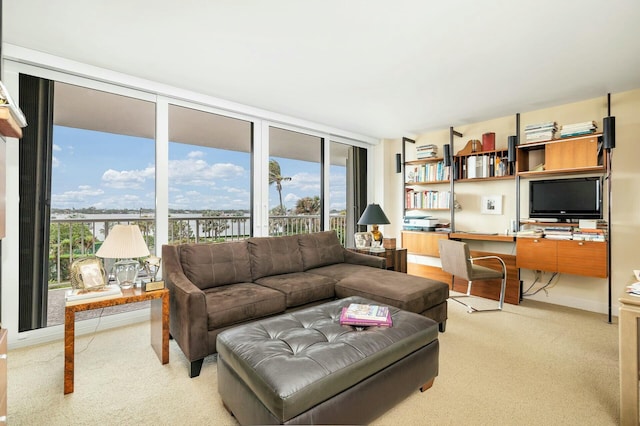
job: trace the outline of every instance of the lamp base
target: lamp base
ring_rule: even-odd
[[[372,225],[372,228],[371,233],[374,241],[377,241],[382,242],[383,238],[383,235],[380,230],[379,232],[378,225]]]
[[[114,267],[114,272],[118,285],[123,289],[128,289],[132,288],[135,284],[137,278],[139,267],[139,263],[132,259],[124,259],[119,261],[115,262]]]

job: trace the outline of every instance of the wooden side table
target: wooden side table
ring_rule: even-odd
[[[620,385],[620,415],[621,425],[632,425],[637,426],[639,422],[639,358],[638,320],[640,319],[640,297],[630,295],[625,292],[619,299],[620,304],[619,311],[619,363]]]
[[[373,252],[368,249],[360,249],[352,248],[348,250],[350,250],[359,253],[377,256],[382,257],[386,259],[386,268],[389,270],[393,270],[399,272],[407,273],[407,248],[388,248],[383,251],[377,252]]]
[[[151,332],[151,345],[162,364],[167,364],[169,360],[169,293],[168,289],[145,292],[138,288],[122,290],[123,296],[95,301],[90,299],[68,303],[65,308],[65,336],[64,340],[65,346],[64,389],[64,394],[72,393],[74,389],[74,362],[75,330],[75,313],[78,312],[150,300],[151,304],[150,320]]]

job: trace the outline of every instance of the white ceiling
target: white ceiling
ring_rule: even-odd
[[[17,0],[3,2],[3,38],[5,42],[116,71],[377,138],[405,136],[590,98],[611,94],[615,116],[615,93],[640,87],[640,2],[636,0],[525,0],[518,1],[438,0],[270,0],[197,0],[185,2],[161,0]]]

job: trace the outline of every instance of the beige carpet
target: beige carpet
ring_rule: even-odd
[[[507,305],[504,312],[467,314],[463,306],[450,300],[447,332],[440,335],[440,373],[433,387],[425,393],[416,392],[376,421],[379,425],[613,425],[619,423],[618,325],[606,323],[606,316],[527,300],[520,306]],[[62,341],[9,351],[8,425],[93,425],[97,424],[156,425],[232,425],[236,422],[224,409],[218,396],[215,357],[207,358],[199,378],[188,378],[188,364],[175,342],[171,341],[170,363],[162,367],[150,346],[148,324],[143,323],[77,338],[75,393],[63,396],[63,373],[64,351]]]

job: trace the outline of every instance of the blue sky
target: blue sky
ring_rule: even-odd
[[[54,138],[52,184],[52,208],[65,209],[94,207],[98,209],[126,209],[153,208],[155,203],[155,153],[154,140],[58,126],[54,126]],[[246,153],[170,142],[169,151],[169,197],[170,209],[213,210],[250,209],[250,155]],[[297,200],[302,197],[320,195],[320,164],[280,158],[274,158],[280,163],[282,174],[293,179],[283,182],[283,202],[288,209],[294,207]],[[330,181],[330,208],[340,210],[345,208],[345,167],[332,166]],[[269,194],[269,204],[271,209],[279,204],[278,194],[273,184]]]

